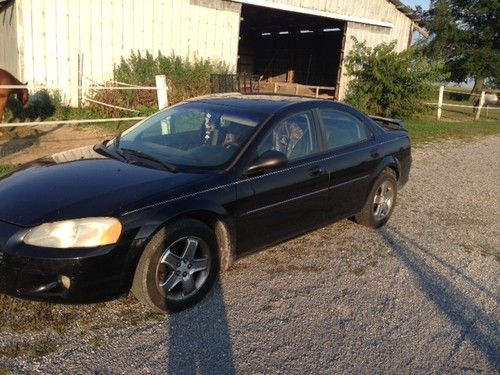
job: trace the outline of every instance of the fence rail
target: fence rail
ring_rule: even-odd
[[[48,125],[73,124],[103,123],[110,122],[136,121],[145,119],[146,117],[141,116],[139,117],[130,117],[118,118],[96,119],[74,120],[64,120],[42,121],[29,122],[17,123],[0,123],[0,128],[21,127],[25,126]]]
[[[88,91],[111,90],[152,90],[157,91],[157,97],[158,107],[160,110],[168,106],[168,88],[166,84],[166,77],[163,75],[156,75],[156,86],[140,86],[114,81],[110,81],[113,85],[100,84],[89,78],[84,79],[93,83],[90,85],[79,85],[77,88],[79,92],[79,102],[88,102],[107,107],[129,112],[140,113],[140,111],[133,109],[114,105],[93,99],[88,97]],[[71,120],[38,121],[34,122],[12,123],[0,123],[0,128],[42,125],[67,124],[76,124],[95,123],[140,120],[146,117],[123,117],[121,118],[93,119]],[[57,87],[45,85],[29,84],[31,85],[0,85],[0,89],[26,89],[24,88],[35,89],[60,90],[62,87]]]
[[[80,89],[91,90],[162,90],[162,88],[151,86],[130,86],[126,87],[120,86],[77,86],[76,88]],[[0,89],[4,88],[7,89],[21,89],[34,87],[42,89],[57,90],[61,87],[42,85],[0,85]]]
[[[439,87],[438,102],[431,102],[425,103],[425,104],[438,107],[436,115],[438,120],[441,120],[443,116],[443,111],[446,107],[458,109],[454,112],[461,114],[463,116],[472,115],[475,120],[479,120],[484,109],[486,109],[486,117],[488,117],[490,109],[494,111],[500,109],[500,107],[495,107],[494,105],[500,102],[500,94],[496,93],[483,91],[479,94],[465,92],[457,90],[452,90],[441,86]],[[466,96],[468,101],[474,100],[473,104],[465,104],[449,103],[445,102],[445,93],[449,93],[456,97],[458,95]],[[464,111],[458,112],[460,108],[466,109],[470,109],[470,113]],[[456,99],[459,103],[464,100]],[[451,109],[447,111],[452,111]]]

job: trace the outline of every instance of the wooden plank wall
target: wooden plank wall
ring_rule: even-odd
[[[0,12],[0,68],[4,69],[23,81],[23,76],[19,77],[18,62],[17,30],[16,27],[16,8],[13,4]]]
[[[373,47],[384,42],[390,42],[394,40],[398,41],[396,48],[397,51],[402,51],[407,48],[411,24],[411,22],[407,17],[408,23],[401,25],[397,24],[394,28],[399,30],[402,36],[400,39],[393,38],[392,31],[385,29],[379,27],[348,22],[347,25],[346,36],[344,50],[345,50],[344,59],[354,47],[354,42],[353,37],[360,41],[366,41],[369,47]],[[345,96],[348,84],[350,79],[342,72],[341,74],[338,97],[342,100]],[[402,42],[404,38],[406,38],[406,42]]]
[[[193,60],[203,57],[225,62],[232,67],[236,68],[241,5],[236,3],[216,0],[17,0],[19,40],[19,65],[24,77],[37,84],[60,87],[66,100],[73,105],[77,105],[78,67],[78,56],[83,54],[83,74],[98,82],[112,78],[113,64],[119,63],[122,56],[129,56],[131,51],[149,51],[156,55],[158,50],[165,55],[173,54]]]
[[[407,25],[409,30],[411,20],[397,9],[396,6],[387,0],[268,0],[268,1],[333,13],[345,15],[346,16],[359,17],[388,22],[392,23],[395,26],[388,32],[388,38],[392,40],[394,39],[398,40],[398,45],[402,45],[402,48],[406,48],[408,39],[401,35],[401,27]],[[405,34],[408,35],[408,30]]]

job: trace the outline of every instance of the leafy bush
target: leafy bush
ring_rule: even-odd
[[[132,52],[131,56],[126,59],[122,58],[120,63],[114,69],[114,80],[120,82],[142,86],[155,86],[155,75],[164,74],[167,80],[169,104],[173,104],[189,98],[210,93],[210,74],[215,73],[222,73],[229,72],[229,67],[222,63],[201,59],[193,62],[174,56],[165,56],[160,53],[155,58],[149,51],[144,54]],[[138,110],[139,114],[146,115],[156,110],[157,102],[157,95],[155,90],[98,90],[93,94],[93,99],[106,103],[127,108],[132,108]],[[92,106],[106,116],[123,117],[123,110],[108,108],[96,104]]]
[[[24,109],[21,103],[17,99],[15,95],[10,96],[8,102],[7,106],[10,111],[6,111],[5,116],[5,121],[13,123],[17,120],[21,122],[30,121],[87,119],[101,118],[102,114],[89,107],[78,108],[74,108],[68,105],[64,102],[60,93],[58,90],[40,90],[30,96],[28,105]],[[11,136],[15,136],[25,133],[19,128],[7,132]]]
[[[10,121],[17,119],[21,121],[26,121],[26,119],[33,121],[39,119],[43,121],[49,117],[53,116],[56,111],[56,106],[53,98],[47,90],[43,89],[31,95],[27,106],[24,109],[22,105],[13,95],[8,99],[8,107],[12,114]]]
[[[367,113],[389,117],[398,117],[407,118],[427,110],[425,103],[435,90],[434,83],[443,80],[447,77],[443,73],[443,65],[439,63],[430,64],[420,52],[411,48],[399,53],[395,51],[396,41],[388,44],[383,43],[373,48],[367,47],[365,42],[361,43],[354,38],[355,46],[346,59],[346,72],[352,79],[349,84],[345,101]]]

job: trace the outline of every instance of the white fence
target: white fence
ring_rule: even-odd
[[[137,110],[118,106],[96,100],[89,97],[89,92],[101,90],[155,90],[157,94],[158,109],[160,110],[168,106],[168,89],[165,75],[156,75],[156,86],[137,86],[115,81],[109,82],[106,84],[99,84],[91,79],[85,79],[92,84],[82,85],[78,86],[79,97],[77,102],[84,104],[87,102],[128,112],[139,113]],[[138,117],[126,117],[116,118],[94,119],[70,120],[40,121],[17,123],[0,123],[0,128],[5,127],[15,127],[41,125],[70,124],[102,123],[107,122],[132,121],[144,119],[145,117]],[[59,87],[55,87],[40,85],[27,85],[33,91],[36,89],[59,90]],[[23,89],[27,86],[9,85],[0,85],[0,89]]]
[[[468,117],[478,120],[482,117],[488,119],[500,119],[500,102],[498,99],[498,93],[483,91],[479,94],[472,93],[456,88],[451,88],[440,85],[438,97],[438,102],[426,103],[437,108],[436,116],[439,121],[444,118],[451,119],[457,119],[462,120]]]

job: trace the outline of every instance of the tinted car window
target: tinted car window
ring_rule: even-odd
[[[314,153],[318,151],[312,117],[309,112],[302,112],[288,117],[277,124],[270,130],[258,148],[258,156],[269,150],[275,150],[283,153],[291,160],[297,159]]]
[[[328,149],[335,149],[349,145],[361,142],[369,138],[370,134],[363,123],[354,117],[342,111],[321,109],[320,111],[324,126],[327,140]]]
[[[124,132],[119,140],[119,151],[133,151],[149,155],[161,161],[179,166],[210,168],[219,166],[228,162],[246,142],[261,120],[261,116],[253,113],[246,113],[233,108],[200,102],[183,104],[158,113]]]

